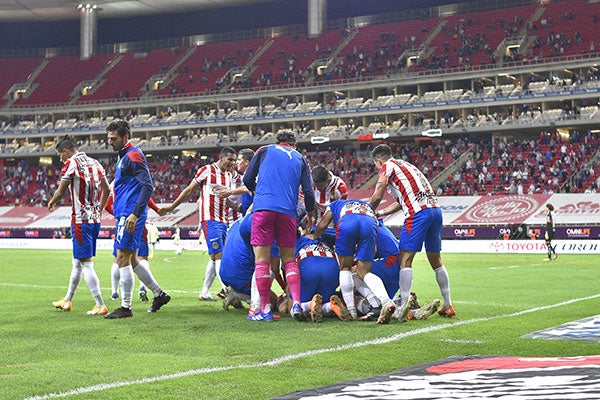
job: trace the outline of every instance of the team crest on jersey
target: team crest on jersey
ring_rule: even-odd
[[[216,250],[219,248],[219,243],[215,241],[215,242],[212,243],[212,247],[215,251]]]

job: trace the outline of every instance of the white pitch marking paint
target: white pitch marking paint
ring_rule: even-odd
[[[135,380],[113,382],[78,388],[68,391],[28,397],[23,400],[42,400],[68,397],[88,393],[101,391],[121,387],[162,381],[196,375],[238,369],[258,368],[278,365],[293,360],[336,351],[392,342],[408,337],[441,330],[455,326],[466,325],[503,318],[516,317],[535,312],[567,305],[582,301],[600,298],[600,294],[574,299],[562,302],[501,315],[463,320],[413,330],[386,337],[360,342],[351,343],[334,347],[314,350],[285,356],[261,363],[244,364],[220,367],[196,369]]]

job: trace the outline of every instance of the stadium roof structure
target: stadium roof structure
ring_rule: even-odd
[[[251,3],[260,3],[273,2],[274,0],[152,0],[103,0],[89,1],[67,0],[0,0],[0,22],[17,21],[51,21],[74,20],[79,18],[78,5],[83,4],[95,5],[100,8],[99,18],[112,18],[147,15],[165,13],[179,13],[188,11],[231,6],[247,5]]]

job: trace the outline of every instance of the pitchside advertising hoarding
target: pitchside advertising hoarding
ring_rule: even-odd
[[[497,252],[546,252],[544,243],[546,204],[551,202],[555,209],[556,233],[553,243],[563,247],[556,248],[562,253],[597,252],[593,244],[600,241],[600,194],[541,194],[539,195],[473,196],[439,197],[439,205],[443,212],[443,229],[444,251]],[[71,207],[60,207],[52,213],[42,207],[0,207],[0,242],[6,239],[33,239],[69,238]],[[169,239],[179,225],[181,238],[197,243],[199,237],[197,203],[185,203],[172,213],[161,217],[150,209],[147,219],[158,227],[161,239]],[[104,212],[100,239],[110,239],[114,234],[115,219]],[[404,223],[405,216],[400,212],[386,218],[383,222],[397,234]],[[368,200],[372,190],[357,190],[350,193],[350,197]],[[380,208],[389,205],[393,200],[387,194]],[[6,243],[1,247],[10,247]]]

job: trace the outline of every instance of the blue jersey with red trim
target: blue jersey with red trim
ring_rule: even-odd
[[[251,160],[244,174],[243,181],[245,186],[254,193],[253,211],[269,210],[285,214],[295,218],[299,196],[299,187],[302,186],[306,211],[314,211],[315,201],[312,178],[309,165],[299,152],[292,147],[284,143],[265,146],[259,149]]]
[[[153,184],[146,159],[141,150],[131,142],[127,142],[125,146],[119,151],[114,182],[114,199],[113,204],[114,212],[114,216],[118,219],[123,216],[128,216],[132,213],[138,217],[148,214],[148,203],[153,192]]]

